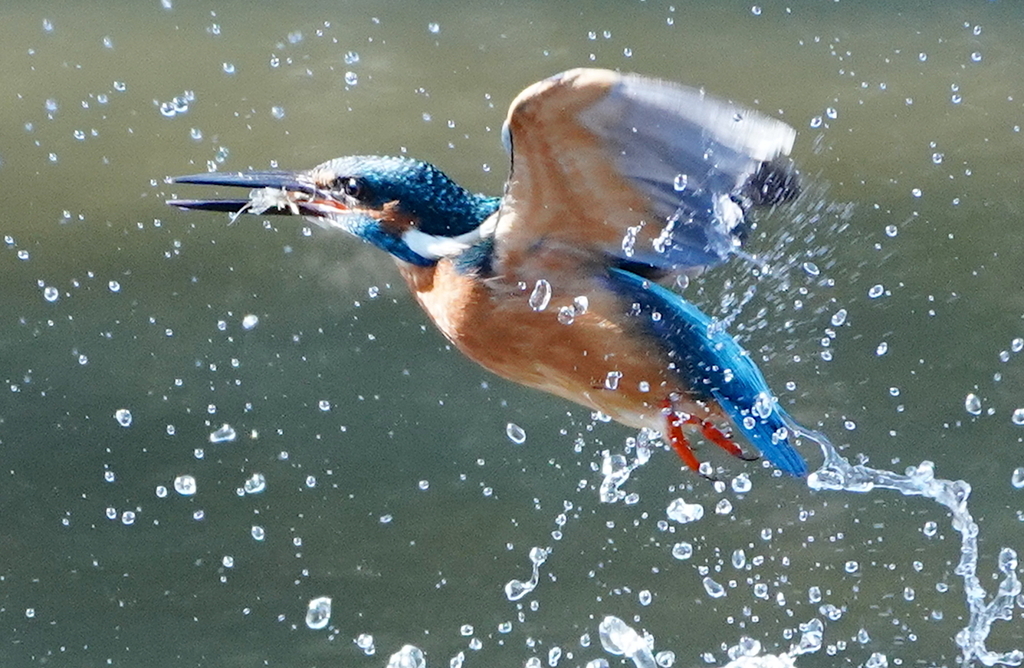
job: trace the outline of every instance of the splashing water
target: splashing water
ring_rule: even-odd
[[[544,563],[550,553],[550,549],[535,547],[530,550],[529,556],[532,566],[532,574],[530,580],[525,582],[517,579],[513,579],[506,583],[505,588],[506,597],[510,601],[517,601],[533,591],[537,587],[539,580],[539,566]]]
[[[652,433],[642,429],[636,440],[635,450],[636,456],[630,463],[624,454],[611,454],[609,450],[602,453],[602,459],[601,472],[603,477],[599,490],[599,498],[602,503],[613,503],[626,497],[626,493],[619,488],[628,480],[633,470],[647,463],[651,455],[651,443]]]
[[[390,657],[387,668],[425,668],[426,664],[423,651],[412,645],[405,645],[397,652]]]
[[[599,634],[602,645],[606,651],[614,655],[620,655],[632,660],[636,668],[656,668],[657,664],[652,652],[653,638],[647,635],[642,636],[620,619],[613,616],[606,616],[599,626]]]
[[[1017,557],[1015,550],[1005,547],[999,552],[998,566],[1003,575],[997,591],[990,602],[977,574],[979,527],[970,514],[967,503],[971,490],[970,485],[962,480],[952,481],[934,477],[933,462],[924,461],[916,467],[908,467],[904,475],[860,465],[852,465],[836,451],[827,438],[820,434],[810,434],[820,445],[825,458],[821,467],[808,477],[810,489],[864,493],[877,489],[891,489],[908,496],[921,496],[933,500],[950,511],[952,528],[961,534],[961,556],[955,571],[963,580],[969,619],[968,624],[956,636],[955,640],[962,653],[962,665],[970,665],[975,659],[986,666],[1000,665],[1019,666],[1024,660],[1024,652],[1016,649],[1006,653],[987,650],[986,641],[994,621],[1012,619],[1014,601],[1021,591],[1021,584],[1016,575]]]

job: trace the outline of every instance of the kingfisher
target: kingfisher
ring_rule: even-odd
[[[532,84],[513,100],[502,129],[502,141],[510,157],[510,172],[501,197],[471,193],[432,164],[404,157],[352,156],[332,159],[311,169],[208,173],[168,178],[169,183],[249,188],[243,199],[169,199],[177,208],[243,214],[300,216],[325,228],[339,228],[389,253],[419,304],[447,339],[472,360],[499,376],[575,402],[628,426],[658,431],[689,468],[711,477],[691,448],[686,432],[695,432],[738,458],[757,459],[757,454],[733,441],[736,430],[780,471],[805,477],[808,467],[794,445],[813,436],[784,410],[749,353],[715,321],[678,292],[692,278],[734,256],[743,256],[750,210],[791,202],[799,193],[798,172],[788,158],[797,133],[784,122],[676,83],[601,69],[573,69]]]

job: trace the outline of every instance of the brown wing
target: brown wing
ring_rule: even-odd
[[[560,255],[569,263],[588,262],[647,266],[668,274],[694,272],[725,259],[741,245],[744,209],[751,204],[773,203],[796,195],[793,171],[779,158],[790,151],[796,132],[785,123],[705,95],[702,91],[666,82],[594,68],[567,71],[526,88],[512,103],[502,136],[512,154],[512,168],[496,227],[496,268],[503,274],[529,277],[531,260],[542,256],[545,263]]]

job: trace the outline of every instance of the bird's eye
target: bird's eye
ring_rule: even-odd
[[[367,189],[362,181],[355,177],[344,177],[340,179],[340,188],[346,196],[356,200],[361,200],[367,198]]]

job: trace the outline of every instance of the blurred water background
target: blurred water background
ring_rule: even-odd
[[[687,296],[730,324],[795,417],[830,434],[846,456],[897,470],[931,459],[939,476],[968,481],[981,534],[980,582],[994,591],[998,549],[1024,545],[1024,237],[1021,233],[1024,163],[1024,6],[1017,2],[766,0],[742,2],[275,2],[153,0],[68,3],[9,0],[0,11],[0,234],[0,663],[6,666],[383,666],[405,644],[421,648],[429,666],[581,666],[599,658],[626,665],[601,647],[597,625],[610,614],[651,635],[663,666],[721,665],[744,636],[771,653],[787,650],[815,618],[822,624],[821,647],[796,659],[799,666],[956,665],[955,635],[966,623],[957,537],[938,505],[886,492],[858,495],[822,492],[703,447],[727,483],[722,490],[682,469],[674,454],[661,450],[622,487],[629,497],[611,505],[598,502],[602,452],[623,453],[632,432],[574,406],[493,378],[451,349],[410,299],[390,260],[366,245],[289,220],[178,212],[162,203],[172,195],[203,196],[163,177],[212,169],[297,168],[349,153],[406,154],[434,162],[467,187],[499,194],[508,168],[498,135],[510,99],[530,82],[570,67],[599,65],[694,84],[784,119],[799,130],[794,154],[809,187],[798,203],[760,218],[748,249],[769,261],[770,272],[736,260],[689,287]],[[505,583],[531,578],[531,548],[549,549],[535,590],[510,602]],[[990,647],[1024,647],[1020,614],[993,627]],[[665,509],[677,498],[705,507],[703,519],[686,524],[668,520]],[[307,605],[330,596],[331,618],[307,622]]]

